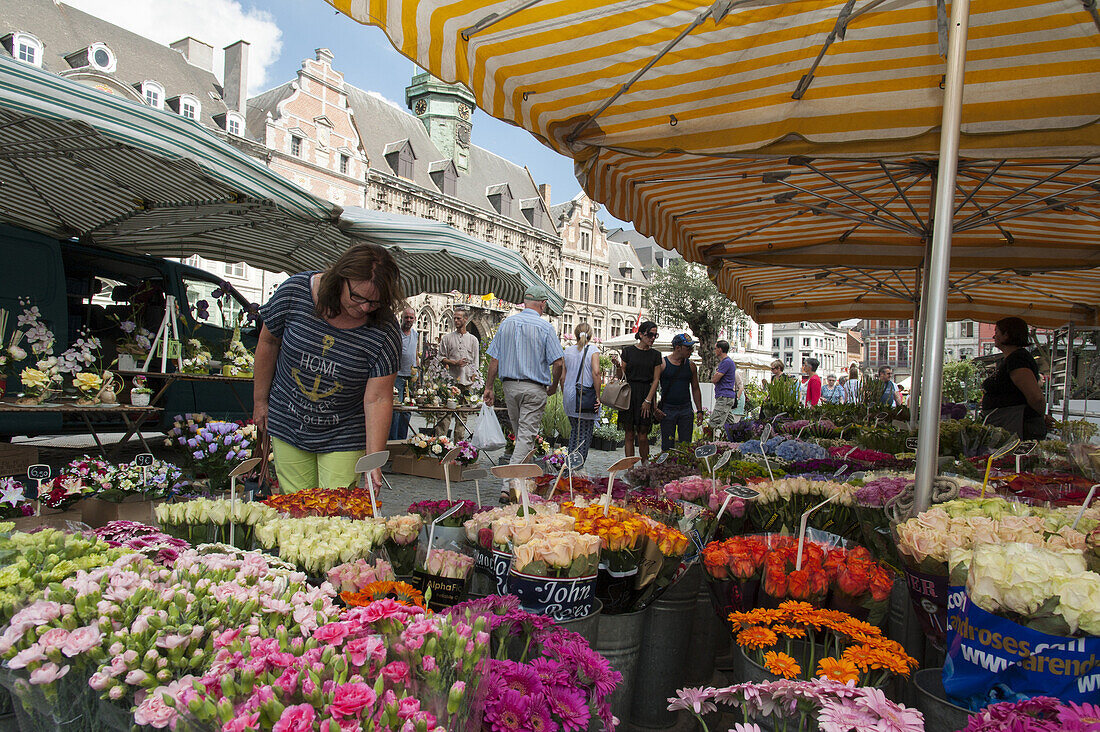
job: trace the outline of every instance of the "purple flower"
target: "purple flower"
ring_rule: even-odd
[[[198,319],[205,320],[209,319],[209,302],[204,299],[200,299],[195,304],[195,315]]]

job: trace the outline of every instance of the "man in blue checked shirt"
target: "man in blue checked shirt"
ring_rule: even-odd
[[[557,390],[562,373],[564,354],[557,334],[549,322],[542,318],[550,294],[543,286],[528,287],[524,295],[525,309],[505,319],[497,331],[487,350],[489,361],[483,398],[486,404],[494,405],[494,383],[498,375],[503,383],[505,402],[516,438],[512,463],[522,462],[534,445],[534,439],[538,432],[548,396]]]

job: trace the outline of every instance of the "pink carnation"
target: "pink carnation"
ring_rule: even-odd
[[[104,636],[96,626],[85,626],[73,630],[68,636],[61,649],[65,656],[71,657],[88,651],[101,645]]]
[[[319,642],[328,645],[337,645],[343,641],[349,634],[349,630],[345,624],[341,622],[334,622],[319,627],[313,634],[313,638]]]
[[[335,716],[355,717],[365,708],[373,705],[377,698],[376,694],[370,686],[364,683],[349,683],[336,687],[333,701],[329,708],[330,712]]]
[[[273,726],[272,732],[312,732],[316,713],[311,704],[300,704],[285,708],[280,718]]]

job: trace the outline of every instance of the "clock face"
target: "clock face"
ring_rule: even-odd
[[[471,112],[470,108],[465,105],[459,105],[458,111],[461,118],[464,119],[469,119]]]
[[[427,110],[427,102],[422,99],[416,102],[415,105],[414,110],[417,115],[423,115]]]

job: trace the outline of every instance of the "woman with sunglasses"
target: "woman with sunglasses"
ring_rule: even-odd
[[[662,357],[653,346],[658,336],[657,325],[651,321],[644,321],[635,333],[638,344],[627,346],[622,350],[621,360],[612,353],[612,359],[620,378],[625,378],[631,389],[630,409],[618,411],[619,426],[625,431],[625,454],[628,458],[634,455],[635,441],[642,461],[649,461],[649,433],[652,427],[655,412],[654,401],[662,367]]]
[[[327,271],[298,273],[285,280],[259,311],[263,322],[257,347],[254,370],[254,423],[271,436],[277,476],[284,493],[310,488],[340,488],[356,482],[355,464],[362,454],[385,450],[393,405],[393,387],[401,353],[401,335],[395,317],[404,300],[396,264],[385,248],[363,242],[350,248]],[[382,473],[378,469],[372,478],[379,485]]]

